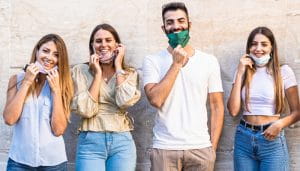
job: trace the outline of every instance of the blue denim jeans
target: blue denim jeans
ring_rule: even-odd
[[[255,131],[242,125],[238,125],[236,130],[234,146],[234,170],[237,171],[289,171],[289,157],[288,150],[283,130],[274,140],[270,141],[265,138],[261,131]]]
[[[45,166],[33,167],[23,164],[16,162],[13,160],[9,158],[7,164],[7,171],[67,171],[67,162],[64,162],[60,164],[53,166]],[[24,155],[26,155],[25,153]]]
[[[77,147],[76,158],[76,171],[122,171],[120,170],[129,171],[134,171],[136,164],[136,149],[134,141],[130,132],[119,132],[121,133],[113,132],[96,132],[89,131],[85,132],[82,132],[79,134]]]

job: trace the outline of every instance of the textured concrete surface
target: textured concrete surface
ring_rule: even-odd
[[[122,41],[127,47],[126,62],[140,70],[143,59],[145,55],[153,53],[166,47],[168,42],[160,28],[161,22],[161,5],[170,1],[164,0],[147,0],[137,1],[129,0],[125,1],[115,0],[108,1],[100,0],[81,1],[77,0],[52,1],[26,0],[0,0],[0,109],[2,113],[5,102],[6,90],[9,76],[20,71],[21,67],[28,62],[34,45],[40,37],[48,33],[57,33],[63,37],[68,47],[71,64],[86,62],[88,58],[88,41],[90,33],[95,25],[105,22],[112,24],[120,34]],[[257,26],[269,26],[274,32],[278,42],[281,59],[291,66],[295,72],[299,85],[300,76],[300,0],[229,0],[225,1],[211,0],[203,0],[201,1],[185,1],[189,10],[192,23],[191,36],[191,41],[195,47],[216,56],[220,62],[225,93],[224,99],[227,100],[231,85],[231,81],[240,56],[244,53],[247,36],[252,29]],[[135,130],[133,134],[137,148],[138,156],[137,171],[148,171],[150,166],[147,150],[151,145],[153,121],[155,109],[149,106],[144,94],[142,98],[134,107],[128,109],[135,120]],[[221,140],[217,154],[216,170],[232,170],[232,149],[233,135],[238,118],[231,118],[226,111],[225,123]],[[300,170],[300,123],[286,129],[290,155],[291,170]],[[74,161],[76,146],[77,127],[79,118],[73,115],[72,120],[65,135],[70,170],[74,170]],[[4,170],[11,139],[11,128],[4,124],[2,117],[0,117],[0,170]]]

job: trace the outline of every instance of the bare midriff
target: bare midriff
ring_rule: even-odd
[[[280,115],[267,116],[261,115],[244,115],[243,117],[245,121],[246,121],[250,124],[255,125],[262,125],[270,123],[270,122],[274,122],[280,118]]]

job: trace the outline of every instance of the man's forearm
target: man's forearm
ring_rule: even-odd
[[[218,145],[219,140],[222,132],[224,116],[224,112],[222,111],[214,111],[217,113],[212,112],[211,115],[211,139],[213,148],[216,150]]]
[[[224,117],[224,108],[223,97],[223,93],[219,92],[217,93],[211,93],[209,96],[211,112],[211,141],[214,149],[216,150],[218,145],[219,140],[222,132]]]
[[[153,85],[146,85],[145,87],[145,91],[148,98],[151,104],[152,105],[157,108],[161,108],[161,107],[169,95],[170,92],[174,84],[181,67],[183,66],[176,64],[172,64],[170,68],[163,79],[158,83]]]

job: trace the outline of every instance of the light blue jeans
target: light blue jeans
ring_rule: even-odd
[[[134,141],[130,132],[119,132],[121,133],[113,132],[96,132],[88,131],[86,132],[81,132],[79,135],[77,147],[76,158],[76,171],[134,171],[136,164],[136,149]]]
[[[238,125],[235,136],[234,149],[234,170],[237,171],[289,171],[289,157],[288,150],[285,137],[283,131],[279,134],[277,138],[271,141],[267,140],[262,134],[262,131],[253,131],[252,129],[244,127],[243,125]]]
[[[64,162],[60,164],[53,166],[45,166],[33,167],[20,163],[19,163],[15,161],[10,158],[9,157],[7,164],[7,166],[6,171],[67,171],[67,162]]]

